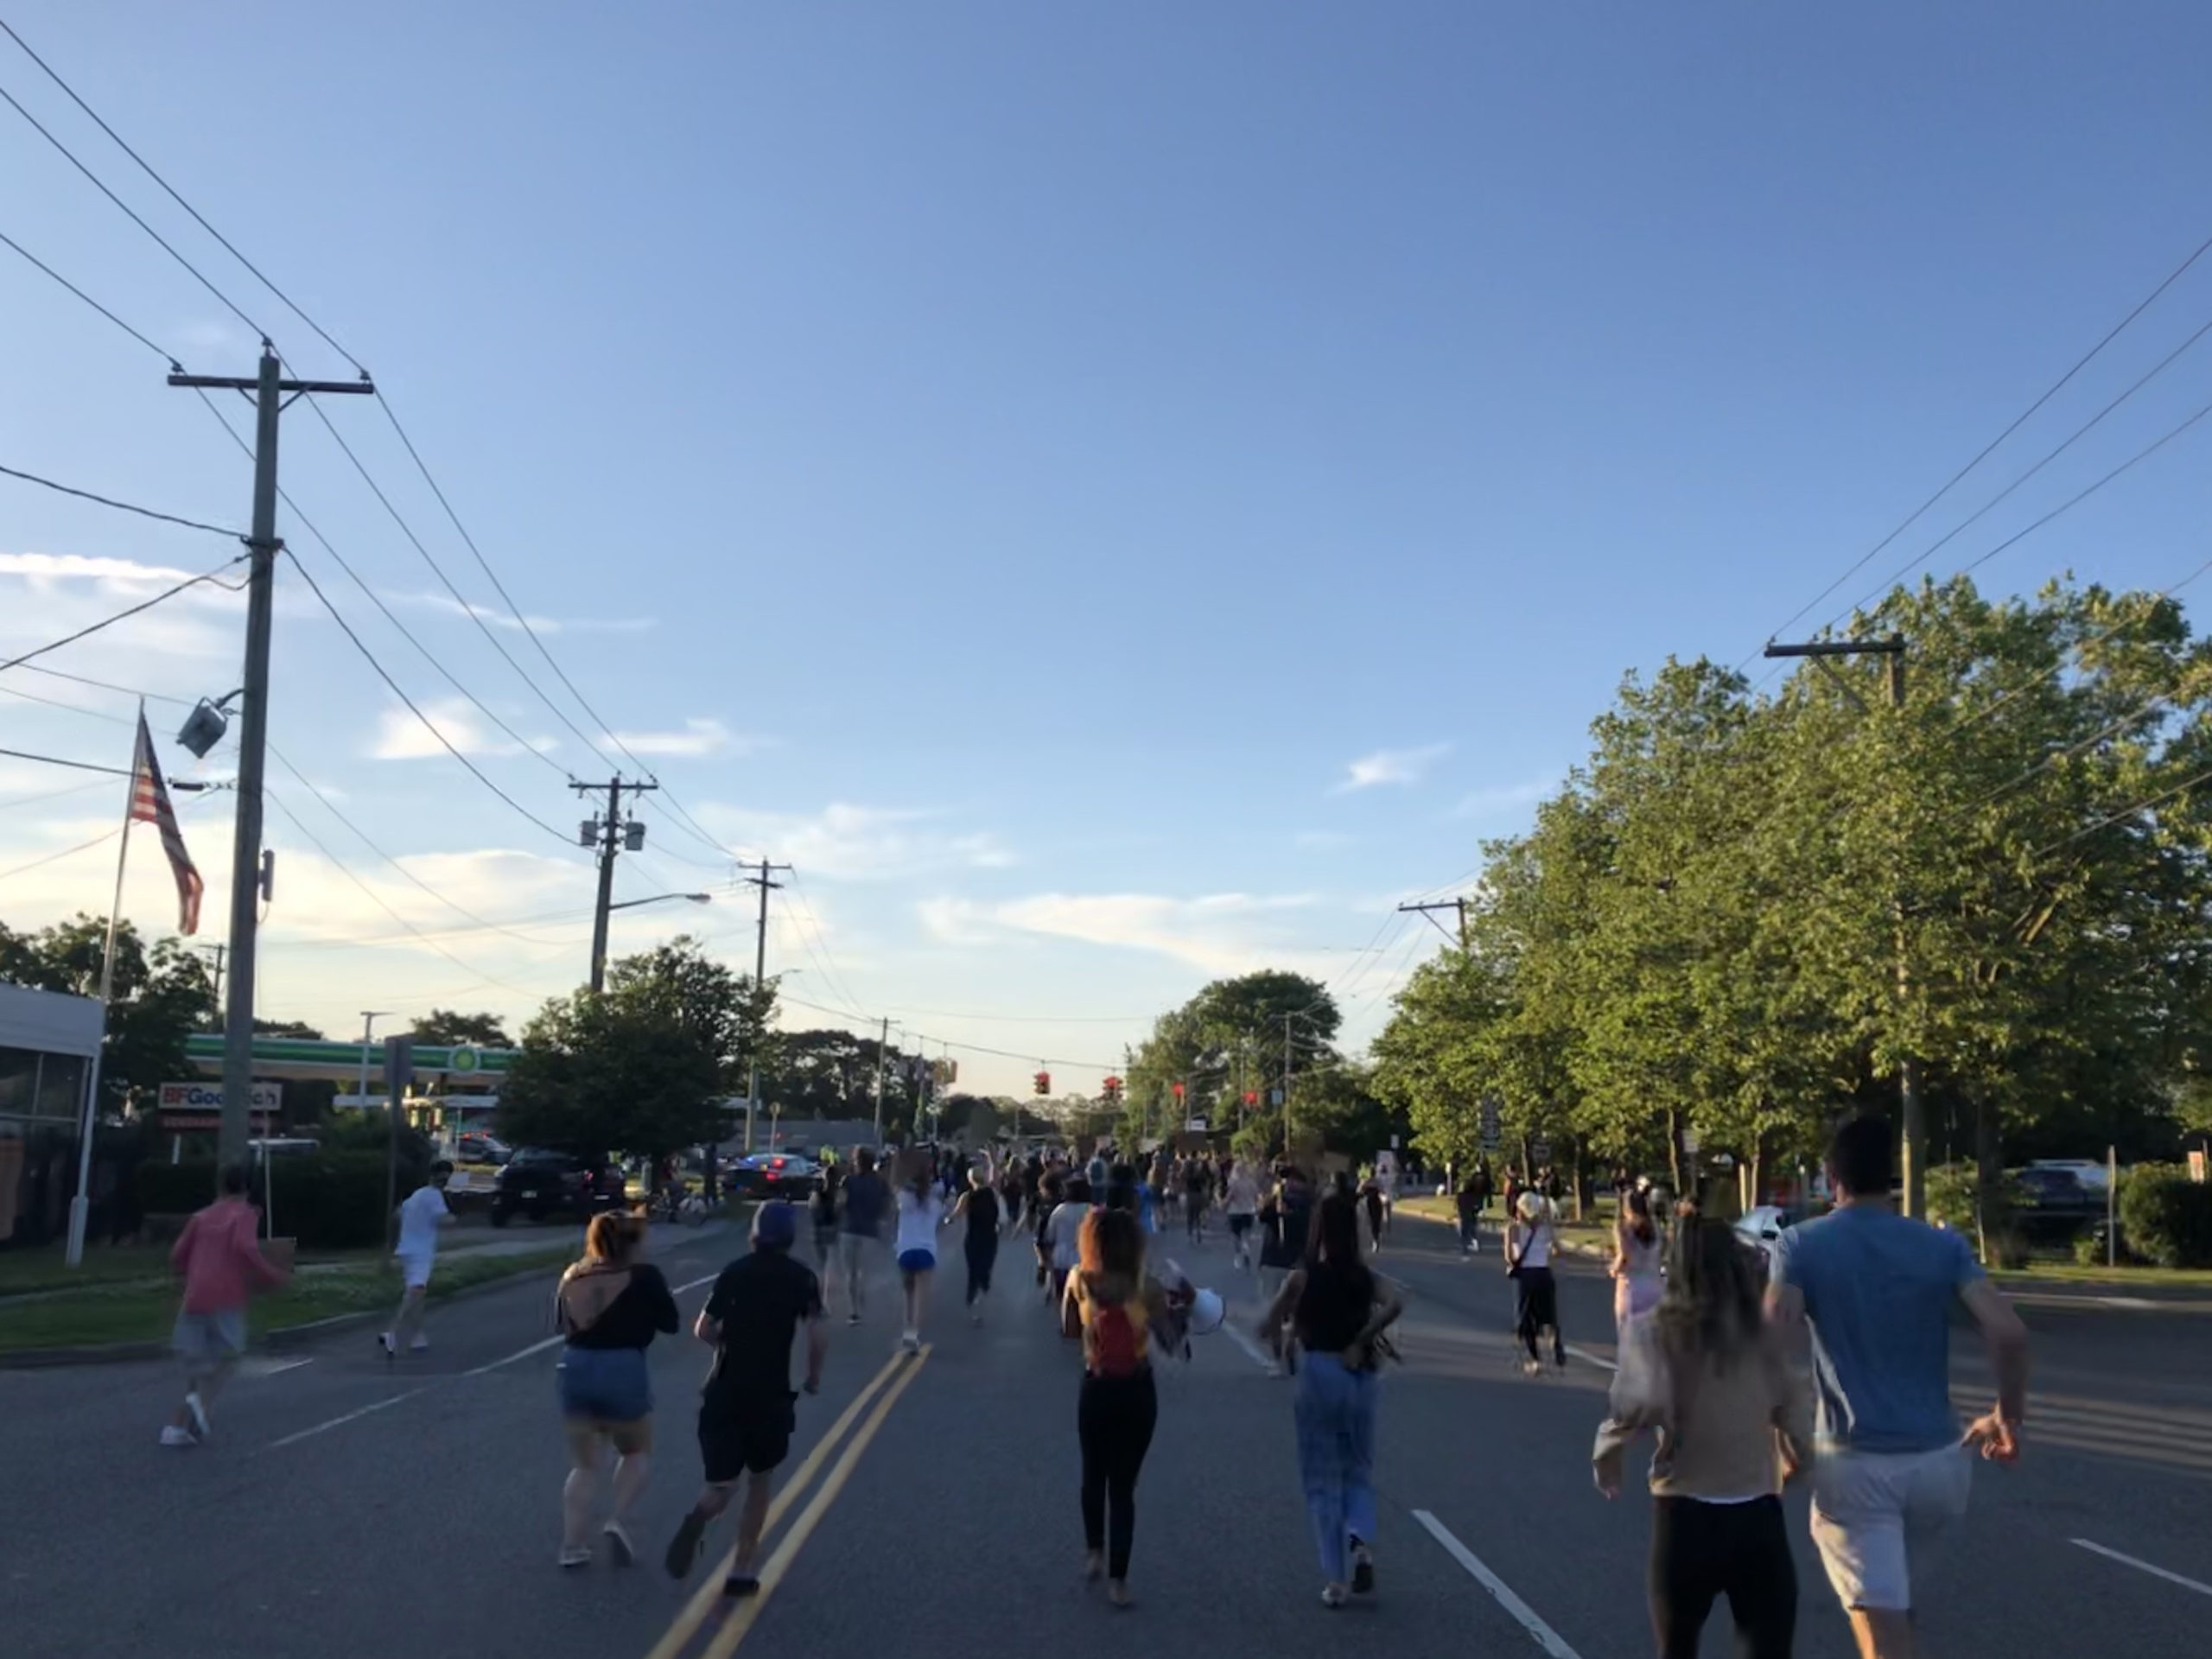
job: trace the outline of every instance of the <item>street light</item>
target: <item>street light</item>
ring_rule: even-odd
[[[620,910],[661,902],[679,899],[702,905],[711,903],[711,895],[704,893],[669,893],[609,904],[609,911]]]
[[[596,995],[604,989],[606,959],[606,923],[607,915],[614,911],[674,900],[684,900],[702,905],[711,903],[711,895],[703,893],[667,893],[613,903],[604,903],[605,885],[602,881],[602,910],[599,912],[595,927],[589,982],[591,991]]]

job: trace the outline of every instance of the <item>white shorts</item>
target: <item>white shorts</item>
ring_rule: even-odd
[[[427,1287],[435,1261],[435,1255],[429,1254],[401,1254],[397,1258],[402,1271],[404,1287],[410,1290]]]
[[[1845,1609],[1908,1611],[1913,1607],[1915,1580],[1923,1580],[1942,1539],[1967,1513],[1974,1456],[1967,1447],[1951,1446],[1924,1452],[1896,1454],[1822,1450],[1812,1471],[1811,1534],[1833,1588]]]

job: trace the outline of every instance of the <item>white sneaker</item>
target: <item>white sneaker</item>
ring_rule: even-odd
[[[417,1353],[428,1351],[430,1345],[424,1336],[418,1335],[410,1341],[410,1351]]]
[[[164,1447],[192,1447],[199,1443],[190,1430],[175,1425],[164,1426],[161,1433],[160,1444]]]
[[[210,1433],[210,1425],[208,1414],[197,1389],[188,1391],[184,1403],[192,1420],[192,1431],[195,1439],[204,1439]]]
[[[901,1346],[904,1351],[910,1352],[918,1351],[919,1344],[918,1332],[910,1328],[902,1333]]]

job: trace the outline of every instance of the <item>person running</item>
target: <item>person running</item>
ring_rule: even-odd
[[[1103,1192],[1107,1185],[1111,1167],[1108,1155],[1110,1147],[1109,1143],[1101,1141],[1095,1148],[1084,1173],[1091,1191],[1095,1193]]]
[[[818,1280],[825,1306],[839,1249],[841,1182],[840,1171],[835,1163],[826,1163],[818,1170],[808,1205]]]
[[[967,1270],[966,1302],[973,1325],[982,1324],[982,1299],[988,1296],[998,1249],[1001,1208],[999,1192],[991,1183],[990,1170],[980,1162],[969,1170],[969,1189],[957,1199],[948,1222],[965,1219],[963,1253]]]
[[[1555,1366],[1563,1373],[1567,1358],[1559,1321],[1557,1287],[1551,1263],[1557,1244],[1549,1202],[1533,1188],[1519,1194],[1517,1214],[1508,1228],[1504,1247],[1508,1274],[1516,1287],[1516,1338],[1527,1350],[1522,1371],[1533,1378],[1542,1370],[1538,1340],[1544,1331],[1550,1331]]]
[[[403,1297],[391,1325],[379,1334],[378,1343],[388,1360],[396,1358],[404,1343],[408,1351],[423,1351],[429,1344],[421,1328],[426,1307],[427,1290],[437,1251],[439,1230],[454,1219],[442,1187],[454,1171],[450,1161],[440,1160],[432,1166],[429,1177],[398,1208],[398,1237],[394,1255],[402,1273]]]
[[[1063,1180],[1058,1170],[1046,1169],[1040,1172],[1029,1195],[1029,1209],[1026,1224],[1033,1236],[1033,1248],[1036,1261],[1036,1284],[1050,1300],[1055,1267],[1052,1242],[1048,1233],[1048,1224],[1063,1196]]]
[[[1370,1253],[1380,1251],[1386,1225],[1385,1202],[1380,1180],[1375,1174],[1370,1174],[1361,1185],[1359,1195],[1367,1224]]]
[[[1166,1312],[1162,1297],[1146,1274],[1144,1233],[1133,1213],[1109,1206],[1086,1215],[1079,1236],[1079,1265],[1070,1292],[1079,1317],[1084,1368],[1078,1396],[1077,1426],[1081,1458],[1081,1511],[1085,1540],[1087,1580],[1107,1577],[1110,1600],[1119,1608],[1132,1605],[1127,1581],[1134,1538],[1135,1486],[1157,1424],[1158,1404],[1150,1358],[1151,1324]]]
[[[877,1239],[880,1238],[892,1200],[888,1186],[876,1169],[875,1154],[864,1146],[854,1151],[855,1172],[845,1180],[840,1237],[841,1261],[849,1299],[849,1323],[858,1325],[864,1314],[867,1275]]]
[[[566,1341],[558,1370],[559,1391],[571,1462],[563,1496],[563,1540],[558,1559],[563,1569],[587,1567],[594,1558],[588,1535],[602,1442],[611,1443],[616,1454],[611,1513],[601,1528],[617,1566],[630,1566],[637,1554],[623,1522],[645,1487],[650,1468],[653,1400],[646,1351],[656,1333],[674,1333],[680,1323],[673,1296],[660,1270],[643,1259],[647,1230],[641,1217],[613,1211],[594,1217],[587,1230],[584,1258],[566,1270],[556,1294],[556,1322]]]
[[[1478,1254],[1480,1221],[1486,1198],[1477,1174],[1471,1172],[1460,1184],[1454,1197],[1461,1253],[1464,1259]]]
[[[1235,1160],[1229,1166],[1224,1184],[1224,1209],[1232,1245],[1232,1261],[1240,1270],[1252,1266],[1250,1239],[1259,1208],[1259,1184],[1249,1160]]]
[[[1971,1492],[1973,1455],[2006,1465],[2017,1459],[2029,1376],[2027,1331],[2010,1302],[1991,1285],[1962,1236],[1897,1214],[1891,1201],[1892,1130],[1880,1117],[1857,1116],[1838,1128],[1827,1153],[1828,1176],[1839,1198],[1832,1214],[1786,1230],[1773,1245],[1767,1301],[1769,1315],[1787,1325],[1810,1323],[1817,1399],[1811,1530],[1827,1577],[1852,1624],[1862,1659],[1911,1659],[1918,1586],[1942,1538],[1963,1517]],[[1979,1329],[1998,1388],[1994,1408],[1961,1431],[1949,1400],[1949,1318],[1954,1303],[1961,1303]]]
[[[901,1277],[906,1320],[900,1344],[908,1353],[919,1351],[921,1325],[937,1259],[938,1231],[945,1220],[945,1204],[937,1191],[926,1161],[917,1159],[908,1180],[897,1193],[896,1261]]]
[[[1087,1180],[1078,1175],[1063,1184],[1064,1197],[1047,1221],[1046,1232],[1051,1246],[1052,1266],[1047,1294],[1049,1304],[1058,1310],[1063,1336],[1075,1336],[1078,1331],[1069,1281],[1079,1263],[1081,1228],[1092,1209],[1092,1193]]]
[[[1188,1164],[1185,1172],[1184,1193],[1186,1211],[1185,1221],[1187,1239],[1194,1245],[1204,1243],[1205,1219],[1212,1200],[1213,1174],[1210,1165],[1203,1158],[1193,1158]]]
[[[209,1436],[213,1404],[245,1352],[247,1341],[246,1306],[254,1291],[282,1286],[289,1274],[264,1255],[258,1239],[260,1215],[248,1200],[249,1176],[245,1166],[228,1166],[222,1171],[218,1200],[190,1217],[170,1254],[171,1267],[184,1280],[181,1303],[172,1332],[172,1346],[184,1370],[187,1389],[169,1423],[161,1433],[160,1444],[170,1447],[194,1446]]]
[[[714,1357],[702,1392],[697,1429],[706,1484],[667,1546],[664,1565],[673,1578],[686,1578],[702,1552],[707,1529],[728,1507],[741,1479],[747,1482],[735,1548],[722,1593],[735,1599],[759,1593],[755,1559],[768,1513],[776,1471],[786,1459],[796,1424],[791,1379],[791,1350],[801,1325],[807,1333],[806,1394],[818,1394],[828,1344],[824,1301],[817,1276],[791,1257],[798,1219],[789,1205],[770,1201],[754,1213],[750,1254],[724,1267],[695,1324],[694,1335],[714,1347]]]
[[[1796,1577],[1779,1495],[1784,1484],[1810,1462],[1812,1393],[1794,1372],[1779,1330],[1762,1319],[1756,1262],[1726,1223],[1700,1220],[1677,1234],[1663,1297],[1652,1316],[1625,1334],[1608,1412],[1593,1449],[1593,1478],[1608,1500],[1618,1496],[1626,1448],[1647,1428],[1658,1436],[1649,1478],[1654,1502],[1649,1584],[1652,1621],[1662,1659],[1696,1659],[1702,1630],[1716,1598],[1726,1596],[1744,1659],[1790,1659],[1797,1603]]]
[[[1293,1332],[1307,1360],[1300,1373],[1294,1408],[1300,1471],[1325,1580],[1322,1601],[1331,1610],[1342,1607],[1351,1594],[1370,1594],[1375,1584],[1372,1548],[1377,1528],[1372,1475],[1376,1402],[1376,1340],[1403,1311],[1399,1288],[1369,1268],[1361,1247],[1359,1213],[1352,1198],[1332,1193],[1319,1205],[1305,1262],[1290,1273],[1265,1316],[1262,1328],[1272,1347],[1281,1351]]]
[[[1615,1281],[1615,1315],[1619,1338],[1625,1342],[1630,1321],[1647,1314],[1659,1305],[1664,1286],[1661,1270],[1662,1242],[1646,1194],[1631,1187],[1624,1193],[1614,1230],[1614,1251],[1610,1270]]]

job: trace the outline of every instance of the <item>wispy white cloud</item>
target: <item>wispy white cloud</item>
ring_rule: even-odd
[[[529,630],[539,634],[573,632],[638,632],[651,629],[656,624],[649,618],[612,618],[558,619],[531,613],[525,619],[499,607],[471,602],[466,604],[444,593],[431,591],[387,591],[381,595],[387,602],[399,607],[434,611],[452,616],[474,616],[488,626],[518,633],[523,632],[525,620]]]
[[[507,755],[521,752],[521,747],[504,735],[493,736],[493,728],[474,706],[459,698],[422,702],[419,706],[436,736],[405,707],[387,708],[381,715],[377,737],[369,753],[373,760],[395,760],[435,757],[447,752],[438,735],[461,754],[471,756]],[[548,751],[555,746],[551,739],[533,739],[531,747]]]
[[[1053,893],[997,903],[982,903],[946,896],[922,900],[916,911],[925,931],[943,943],[971,945],[988,943],[1009,933],[1023,933],[1154,952],[1194,965],[1211,975],[1232,974],[1262,963],[1296,964],[1305,960],[1301,952],[1286,946],[1282,924],[1316,902],[1311,895],[1215,894],[1190,899],[1144,893],[1073,894]]]
[[[1345,777],[1334,787],[1333,793],[1346,793],[1385,785],[1409,785],[1420,782],[1432,764],[1451,750],[1450,743],[1436,743],[1412,748],[1376,750],[1349,763]]]
[[[1485,786],[1463,796],[1452,810],[1454,817],[1479,818],[1512,814],[1541,801],[1559,785],[1557,779],[1541,779],[1504,785]]]
[[[987,832],[957,832],[943,826],[946,814],[930,810],[868,807],[835,802],[812,815],[751,811],[709,803],[697,810],[702,822],[728,842],[772,850],[773,855],[832,880],[882,880],[950,868],[999,868],[1014,862],[1013,852],[997,837]]]
[[[721,721],[709,717],[686,718],[682,730],[607,733],[607,741],[633,753],[681,757],[696,757],[719,753],[746,754],[761,747],[761,739],[732,732]]]
[[[76,555],[58,555],[31,552],[0,553],[0,575],[20,577],[35,582],[93,581],[107,584],[149,586],[173,583],[195,573],[175,568],[144,564],[131,560]]]

